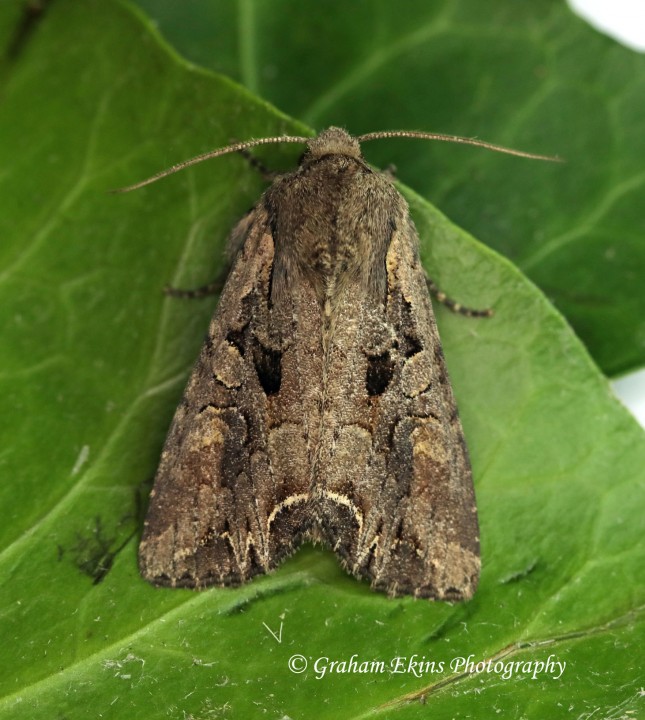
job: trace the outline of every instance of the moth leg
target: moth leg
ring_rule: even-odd
[[[396,164],[390,163],[380,172],[391,180],[397,180],[397,174],[398,170]]]
[[[489,308],[485,309],[474,309],[466,307],[449,297],[442,291],[438,287],[430,278],[426,276],[426,282],[429,292],[435,297],[437,301],[449,308],[453,312],[470,317],[491,317],[494,313],[493,309]]]
[[[283,173],[271,170],[258,158],[253,155],[248,149],[242,149],[237,152],[244,157],[252,168],[258,171],[265,182],[272,182]]]
[[[220,294],[224,286],[225,276],[222,276],[214,281],[206,285],[191,289],[181,289],[170,286],[165,286],[163,290],[164,294],[172,297],[193,299],[202,298],[208,296]]]
[[[257,216],[256,210],[250,210],[234,227],[227,240],[226,259],[216,279],[205,285],[192,289],[183,289],[167,286],[163,289],[165,294],[173,297],[194,299],[208,296],[221,294],[230,270],[236,257],[242,248]]]

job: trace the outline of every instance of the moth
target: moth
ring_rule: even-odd
[[[139,550],[141,576],[155,585],[178,587],[235,586],[274,569],[306,539],[330,546],[350,573],[391,596],[407,595],[453,601],[471,598],[477,586],[480,569],[479,529],[469,456],[449,379],[419,253],[419,239],[407,205],[387,175],[370,168],[361,155],[360,142],[379,137],[406,136],[455,140],[534,157],[477,141],[424,133],[374,133],[356,138],[334,126],[312,138],[268,138],[230,146],[182,163],[124,191],[140,186],[206,158],[270,142],[305,142],[307,148],[296,171],[278,177],[230,234],[229,249],[232,265],[204,344],[170,428],[154,484]],[[465,310],[439,293],[439,298],[466,314],[489,314]]]

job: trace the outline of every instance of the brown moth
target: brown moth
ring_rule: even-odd
[[[205,158],[267,142],[307,142],[307,149],[296,171],[278,177],[232,232],[229,241],[232,266],[202,349],[170,428],[156,477],[139,551],[140,574],[154,585],[192,587],[239,585],[274,568],[306,539],[330,546],[349,572],[392,596],[409,595],[441,600],[463,600],[474,595],[480,572],[479,532],[470,464],[419,255],[419,240],[406,203],[387,176],[369,167],[362,158],[359,141],[397,135],[383,132],[355,138],[335,127],[313,138],[271,138],[234,145],[183,163],[128,190]],[[441,299],[463,314],[491,314],[464,309],[439,294]],[[453,138],[401,132],[417,137]]]

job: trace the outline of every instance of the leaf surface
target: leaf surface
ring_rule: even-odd
[[[56,0],[27,32],[16,54],[2,65],[0,267],[1,323],[0,412],[0,718],[290,717],[301,718],[527,717],[614,717],[638,711],[643,659],[643,432],[613,396],[608,385],[562,317],[516,268],[460,230],[418,195],[405,190],[422,240],[424,264],[442,288],[467,305],[496,308],[492,320],[465,319],[437,308],[438,321],[473,461],[481,523],[483,576],[474,601],[460,605],[389,599],[344,574],[328,549],[303,548],[276,573],[242,587],[201,592],[153,589],[137,575],[136,552],[147,491],[173,411],[213,310],[212,300],[185,302],[162,296],[164,284],[192,288],[217,276],[224,239],[235,220],[258,199],[263,183],[239,156],[224,157],[127,196],[105,193],[235,137],[242,138],[304,130],[230,81],[188,65],[162,43],[148,23],[119,2]],[[567,662],[559,680],[544,672],[534,679],[520,668],[507,681],[497,672],[465,675],[452,663],[472,655],[474,660]],[[8,42],[20,17],[16,4],[0,4],[0,37]],[[293,167],[299,147],[268,148],[262,157],[274,166]],[[384,663],[385,672],[349,672],[353,658]],[[306,672],[291,672],[287,662],[296,654],[306,658]],[[434,672],[407,669],[420,658],[438,663]]]

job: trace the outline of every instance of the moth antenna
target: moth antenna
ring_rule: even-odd
[[[210,159],[230,153],[248,149],[260,145],[282,143],[308,143],[312,138],[293,136],[275,136],[241,142],[213,150],[207,152],[176,164],[140,182],[124,187],[111,190],[110,193],[126,193],[143,187],[184,169]]]
[[[498,152],[521,157],[552,162],[563,162],[565,161],[557,156],[549,156],[521,151],[493,144],[488,142],[466,137],[435,133],[416,131],[380,131],[359,135],[356,139],[361,142],[378,139],[395,138],[407,138],[433,140],[465,144],[481,147]]]
[[[215,149],[176,164],[155,174],[147,179],[131,185],[108,191],[115,194],[126,193],[141,188],[198,163],[227,154],[256,147],[261,145],[283,143],[297,143],[306,144],[313,138],[301,136],[275,136],[246,141]],[[356,140],[362,142],[379,139],[396,138],[407,138],[433,140],[465,144],[484,148],[498,152],[525,158],[554,162],[565,162],[557,156],[549,156],[522,151],[509,148],[473,138],[443,134],[418,131],[378,131],[357,136]]]

